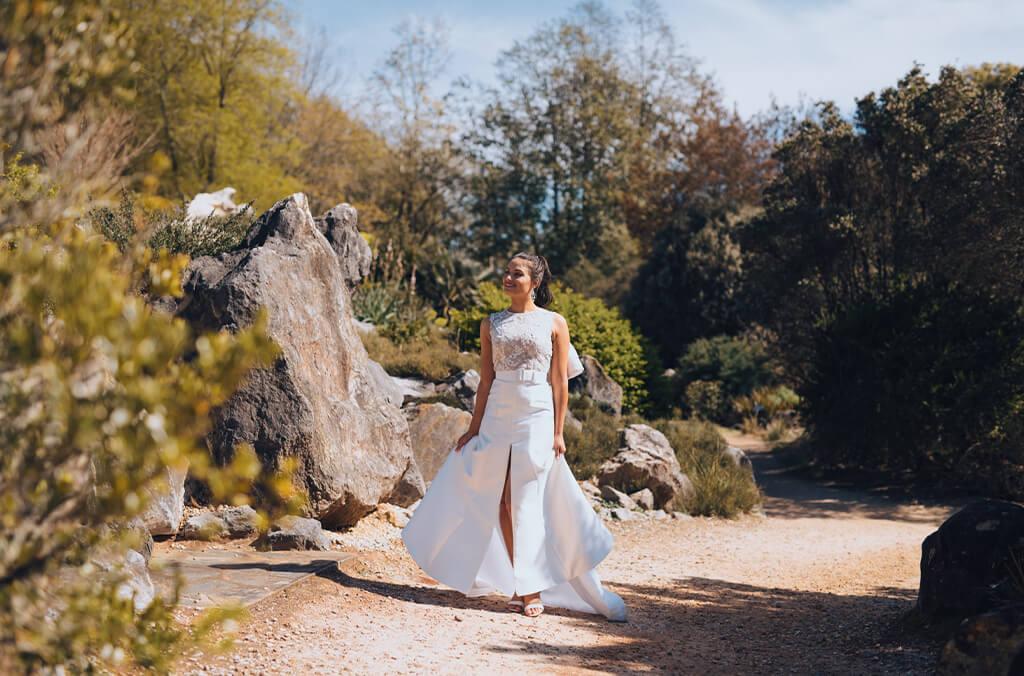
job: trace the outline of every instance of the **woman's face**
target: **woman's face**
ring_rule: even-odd
[[[503,279],[503,290],[511,297],[515,297],[528,296],[534,285],[530,275],[530,271],[528,262],[521,258],[512,258],[508,264]]]

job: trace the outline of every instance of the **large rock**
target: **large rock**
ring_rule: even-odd
[[[212,414],[213,429],[206,440],[216,461],[227,463],[238,443],[251,443],[266,468],[277,469],[285,456],[298,459],[297,482],[308,494],[307,511],[331,527],[352,526],[392,492],[412,458],[406,419],[382,391],[353,322],[349,292],[337,254],[313,222],[304,194],[298,193],[274,205],[252,226],[240,250],[193,260],[185,282],[186,295],[177,311],[199,330],[237,329],[250,325],[260,307],[268,310],[270,335],[281,347],[282,353],[271,367],[252,371],[243,387]]]
[[[401,407],[404,401],[405,395],[405,391],[401,385],[385,371],[382,365],[375,361],[368,359],[368,368],[367,373],[369,378],[373,384],[391,404],[397,407]]]
[[[447,392],[456,398],[464,409],[470,412],[474,410],[476,398],[476,394],[480,383],[480,375],[474,368],[457,374],[447,382],[437,388],[439,392]]]
[[[588,355],[581,355],[581,359],[584,369],[583,373],[569,381],[570,391],[582,394],[590,398],[603,409],[617,416],[621,414],[623,395],[622,387],[608,376],[599,362],[594,358]]]
[[[692,483],[682,471],[673,449],[664,434],[648,425],[634,424],[621,430],[621,447],[618,453],[599,467],[597,479],[600,486],[609,485],[627,492],[634,492],[646,488],[652,491],[654,499],[654,508],[671,511],[674,505],[691,499],[695,493]]]
[[[413,453],[420,473],[427,484],[431,482],[460,436],[468,430],[472,417],[469,412],[440,403],[422,403],[407,406],[404,410],[408,419]]]
[[[337,255],[340,267],[349,290],[355,288],[369,273],[372,260],[372,252],[367,242],[360,234],[358,228],[358,214],[356,209],[349,204],[343,203],[331,209],[315,220],[316,226],[325,237]]]
[[[293,516],[284,516],[271,525],[270,529],[253,543],[256,548],[262,550],[318,550],[325,551],[331,549],[331,541],[327,533],[323,531],[321,524],[317,520]]]
[[[1024,603],[1014,603],[968,619],[960,623],[954,635],[945,646],[942,652],[937,670],[938,676],[964,676],[1013,675],[1024,674]]]
[[[986,611],[1018,596],[1012,572],[1017,570],[1024,553],[1024,507],[1010,502],[995,500],[983,500],[969,504],[951,516],[922,542],[921,577],[917,606],[922,612],[930,616],[944,615],[962,617]]]
[[[151,535],[173,535],[178,532],[184,512],[185,484],[187,472],[166,466],[160,479],[147,489],[148,505],[145,511],[140,515],[140,519]]]
[[[415,460],[411,459],[409,465],[386,502],[403,508],[411,505],[423,497],[426,492],[426,484]]]

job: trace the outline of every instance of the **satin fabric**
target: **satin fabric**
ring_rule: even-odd
[[[458,453],[452,449],[401,535],[412,558],[431,577],[469,596],[499,593],[508,596],[540,592],[543,604],[603,615],[614,621],[626,621],[626,607],[619,596],[603,588],[594,567],[612,550],[613,538],[579,487],[563,455],[554,454],[553,396],[546,372],[527,369],[496,371],[479,431]],[[500,530],[499,509],[507,467],[509,472],[515,566],[510,561]]]

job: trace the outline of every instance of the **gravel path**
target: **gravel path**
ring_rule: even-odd
[[[354,542],[374,542],[343,568],[303,582],[254,606],[230,655],[194,655],[180,664],[179,674],[265,673],[322,674],[342,672],[465,674],[541,670],[546,673],[665,672],[703,674],[771,673],[796,674],[930,674],[939,645],[902,630],[901,618],[914,605],[921,541],[948,515],[948,507],[926,507],[816,484],[784,474],[758,440],[735,436],[729,441],[748,450],[766,495],[764,514],[735,520],[711,519],[611,522],[617,545],[598,570],[606,584],[623,597],[632,614],[629,624],[610,624],[601,618],[551,609],[536,620],[505,612],[501,598],[467,599],[425,577],[403,551],[397,529],[380,519],[364,519]]]

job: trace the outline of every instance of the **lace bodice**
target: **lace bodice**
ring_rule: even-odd
[[[490,330],[492,350],[492,360],[495,371],[523,369],[533,369],[547,372],[550,368],[553,349],[552,336],[554,312],[543,308],[521,313],[512,312],[506,309],[490,314]]]

